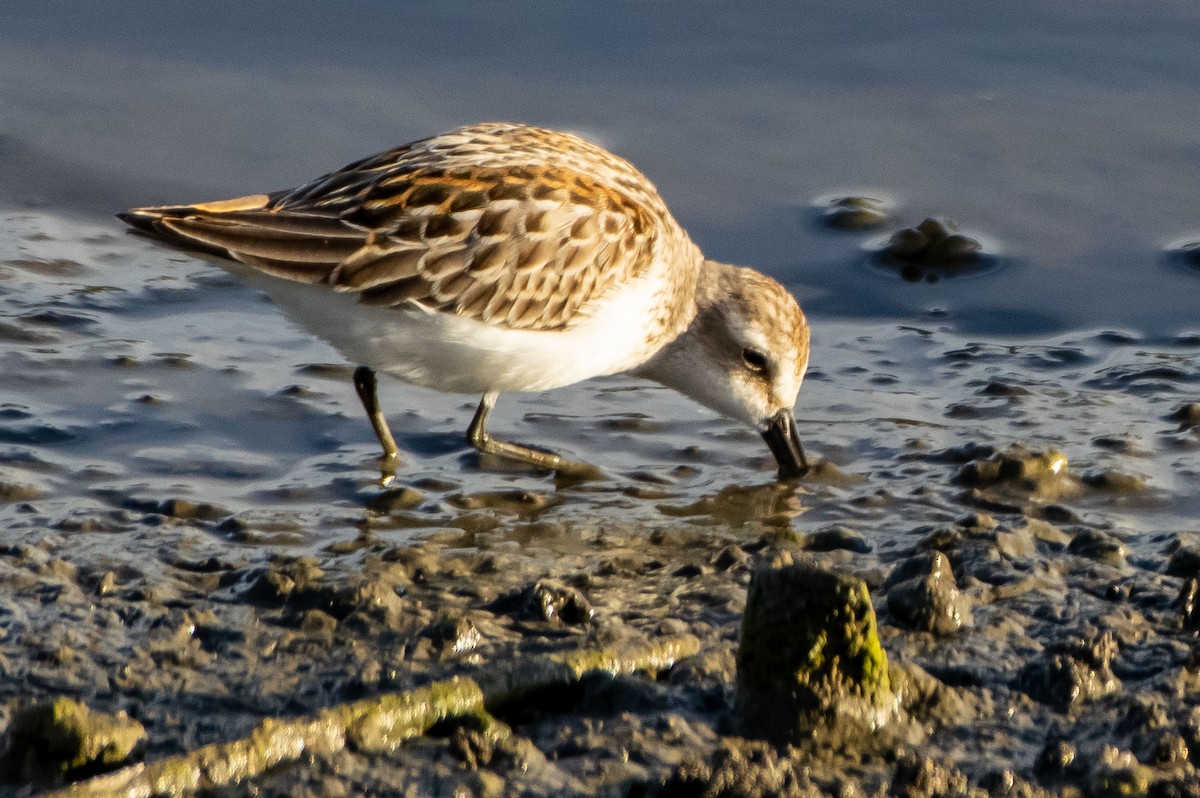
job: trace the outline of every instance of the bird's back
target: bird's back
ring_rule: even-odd
[[[563,333],[587,325],[598,315],[613,316],[612,303],[628,305],[618,316],[623,324],[642,328],[615,336],[611,353],[595,374],[630,368],[649,355],[657,340],[677,333],[687,321],[700,257],[649,181],[628,162],[578,137],[533,127],[495,123],[470,126],[418,141],[356,162],[295,189],[211,203],[136,209],[121,217],[135,227],[178,247],[216,254],[245,265],[242,273],[330,289],[353,297],[359,305],[412,315],[415,310],[482,325],[481,331]],[[328,320],[312,317],[322,312],[319,297],[255,279],[283,305],[302,296],[292,316],[330,338]],[[389,316],[371,313],[373,326]]]
[[[656,260],[675,258],[689,244],[652,184],[628,162],[575,136],[527,126],[504,124],[484,124],[461,128],[363,159],[292,190],[211,203],[136,209],[121,216],[125,221],[174,245],[219,254],[283,279],[331,285],[335,290],[354,292],[367,304],[397,306],[412,302],[493,325],[516,329],[547,330],[565,328],[588,303],[652,270]]]

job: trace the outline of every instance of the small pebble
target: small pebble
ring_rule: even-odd
[[[1145,479],[1139,476],[1126,474],[1111,470],[1105,470],[1087,474],[1082,478],[1084,483],[1093,488],[1111,493],[1130,494],[1144,492],[1147,488]]]
[[[1184,263],[1200,269],[1200,241],[1186,243],[1177,249],[1177,253]]]
[[[826,552],[838,550],[844,550],[862,554],[868,553],[873,549],[861,532],[845,526],[838,525],[818,530],[804,539],[804,546],[808,551],[819,552]]]
[[[1118,568],[1126,567],[1126,546],[1113,536],[1100,531],[1088,529],[1076,535],[1068,546],[1068,551],[1073,554],[1091,559]]]
[[[844,231],[861,231],[877,228],[889,219],[885,203],[877,198],[862,196],[846,196],[836,198],[828,202],[822,214],[822,219],[826,226]]]
[[[1200,427],[1200,402],[1189,402],[1176,409],[1168,418],[1173,421],[1178,422],[1183,429],[1188,429],[1196,427]]]
[[[1035,765],[1036,771],[1044,776],[1051,778],[1062,778],[1066,776],[1075,763],[1077,756],[1077,748],[1066,740],[1055,735],[1048,739]]]
[[[1200,577],[1200,547],[1193,541],[1179,542],[1171,553],[1165,568],[1166,575],[1187,578],[1195,578]]]

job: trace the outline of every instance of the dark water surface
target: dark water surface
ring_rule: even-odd
[[[1186,2],[1118,3],[1016,2],[971,9],[948,3],[859,2],[824,8],[807,4],[625,3],[441,4],[208,3],[201,14],[187,4],[50,2],[8,9],[0,39],[0,196],[20,205],[101,216],[128,205],[234,195],[290,186],[366,154],[464,123],[490,119],[522,121],[581,131],[629,158],[655,181],[687,228],[711,256],[751,264],[791,281],[812,312],[859,318],[948,308],[959,328],[1009,335],[1103,326],[1172,333],[1198,319],[1196,277],[1164,263],[1163,247],[1200,231],[1200,60],[1194,56],[1200,9]],[[810,225],[809,203],[820,194],[866,189],[895,199],[898,222],[941,213],[996,241],[1010,268],[986,281],[959,281],[932,289],[867,277],[860,269],[859,237],[827,235]]]
[[[1194,36],[1200,13],[1193,4],[1022,2],[972,9],[953,4],[740,5],[679,3],[392,4],[240,3],[178,4],[53,2],[7,9],[0,35],[0,297],[0,441],[8,502],[0,506],[7,535],[79,515],[145,512],[169,497],[211,503],[236,514],[356,529],[371,498],[375,446],[337,355],[217,269],[124,235],[111,213],[131,205],[221,197],[291,186],[376,150],[475,120],[517,120],[581,131],[646,170],[708,255],[768,271],[794,288],[814,323],[814,374],[801,396],[802,434],[814,453],[861,477],[857,485],[817,485],[812,519],[853,515],[844,498],[930,477],[896,465],[906,446],[943,447],[970,441],[1061,448],[1074,468],[1113,467],[1147,477],[1152,492],[1128,507],[1084,496],[1081,507],[1140,529],[1181,525],[1195,512],[1196,438],[1165,419],[1176,406],[1199,397],[1200,272],[1169,256],[1169,247],[1200,237],[1200,68]],[[651,517],[684,515],[733,485],[773,491],[768,458],[757,436],[652,386],[615,378],[540,396],[503,398],[493,428],[598,463],[613,479],[561,492],[545,477],[478,468],[460,438],[474,401],[388,383],[383,398],[411,460],[406,476],[424,499],[389,524],[432,527],[460,516],[472,491],[533,491],[521,501]],[[817,223],[816,199],[850,191],[886,198],[893,219],[874,236],[942,214],[989,243],[1001,268],[971,276],[913,285],[870,263],[867,235],[831,231]],[[977,391],[995,378],[1026,387],[1032,399],[981,399]],[[1093,442],[1106,435],[1133,442],[1119,451]]]

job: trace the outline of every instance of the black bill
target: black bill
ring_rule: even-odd
[[[782,410],[773,417],[762,434],[769,448],[778,462],[780,477],[786,479],[800,477],[807,473],[809,467],[796,430],[794,419],[790,411]]]

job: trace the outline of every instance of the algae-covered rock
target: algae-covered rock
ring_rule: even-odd
[[[1065,473],[1067,468],[1067,457],[1057,450],[1049,450],[1045,452],[1032,452],[1017,444],[1005,451],[985,459],[977,459],[966,464],[957,474],[957,479],[964,484],[985,486],[1000,482],[1012,482],[1024,480],[1038,480],[1050,475],[1056,476]]]
[[[218,520],[230,516],[230,510],[211,503],[197,502],[180,498],[171,498],[160,502],[156,509],[159,514],[182,520]]]
[[[446,657],[458,656],[474,651],[482,640],[482,635],[471,619],[460,615],[446,614],[438,617],[422,631],[422,635],[431,641],[439,656]]]
[[[115,715],[92,711],[87,706],[69,698],[61,697],[51,702],[29,706],[16,712],[9,730],[10,756],[14,771],[28,781],[83,770],[104,770],[114,768],[128,759],[146,737],[143,725],[122,712]]]
[[[1149,752],[1149,763],[1161,766],[1173,766],[1185,763],[1189,760],[1190,751],[1186,740],[1179,734],[1173,731],[1163,731],[1155,738]]]
[[[998,490],[1019,496],[1030,496],[1042,499],[1054,499],[1075,494],[1080,491],[1079,481],[1069,474],[1067,457],[1061,451],[1053,450],[1035,452],[1014,444],[1006,450],[984,459],[976,459],[967,463],[956,473],[955,480],[959,483],[968,486]]]
[[[277,556],[272,558],[270,566],[249,570],[245,576],[247,586],[241,595],[252,602],[270,605],[285,603],[295,590],[312,585],[324,576],[324,571],[319,567],[315,558],[306,556],[296,557]]]
[[[352,619],[369,626],[378,625],[392,631],[406,630],[411,620],[410,605],[399,596],[393,583],[381,577],[377,576],[351,580],[345,583],[324,581],[307,587],[297,587],[290,595],[288,603],[298,615],[309,609],[319,609],[342,623]]]
[[[419,506],[425,499],[425,495],[411,486],[395,486],[382,491],[368,499],[367,504],[371,510],[381,513],[393,513],[411,509]]]
[[[766,739],[779,744],[800,742],[821,726],[848,720],[869,733],[887,720],[894,708],[886,655],[878,638],[875,615],[866,586],[862,580],[803,562],[789,566],[756,570],[751,580],[737,656],[738,717],[743,735]]]
[[[527,613],[544,620],[560,619],[563,623],[577,625],[589,622],[596,612],[587,598],[581,591],[570,587],[551,585],[539,581],[531,590],[527,597],[526,608]]]
[[[459,718],[453,720],[454,728],[448,741],[450,753],[461,762],[467,771],[478,771],[489,766],[522,770],[526,768],[530,759],[537,756],[537,752],[531,741],[513,734],[511,728],[485,713]],[[494,794],[505,794],[501,791]]]

